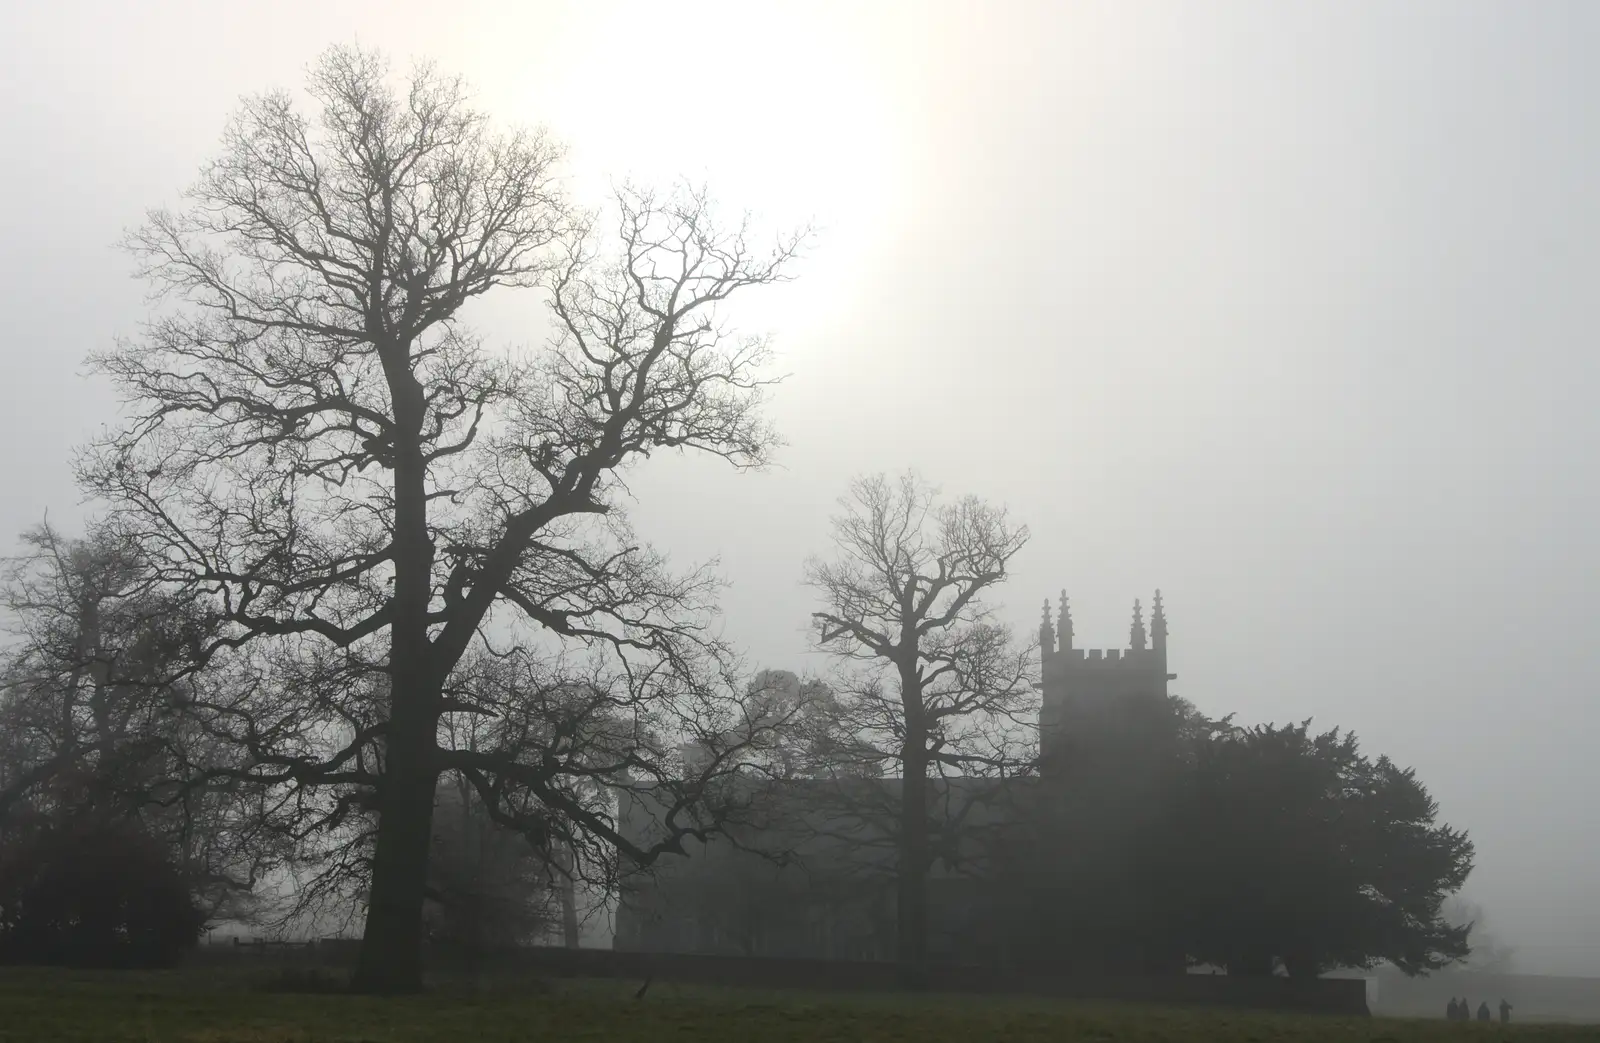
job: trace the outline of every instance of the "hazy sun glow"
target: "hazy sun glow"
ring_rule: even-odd
[[[631,177],[646,183],[704,182],[730,210],[752,209],[768,227],[815,221],[830,283],[849,278],[890,226],[896,204],[896,181],[906,176],[899,136],[907,121],[890,82],[894,64],[867,53],[873,34],[842,35],[834,19],[819,19],[809,6],[719,3],[698,6],[691,17],[672,4],[599,5],[582,24],[552,23],[546,11],[514,6],[493,31],[469,43],[466,70],[497,117],[545,125],[569,146],[576,188],[588,199],[599,200],[611,180]],[[555,34],[560,42],[539,62],[516,60],[526,41]]]

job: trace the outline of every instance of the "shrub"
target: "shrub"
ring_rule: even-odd
[[[85,968],[140,968],[172,966],[197,943],[205,921],[184,879],[159,842],[131,823],[74,822],[42,824],[9,838],[0,854],[0,962],[41,964]]]

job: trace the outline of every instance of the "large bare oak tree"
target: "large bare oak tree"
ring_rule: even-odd
[[[366,925],[355,985],[370,992],[410,991],[421,986],[421,921],[436,782],[443,771],[467,777],[495,816],[536,836],[557,820],[628,849],[605,810],[572,798],[560,751],[441,744],[443,718],[497,712],[458,697],[457,666],[474,650],[528,649],[529,634],[610,647],[616,656],[614,715],[626,720],[677,698],[676,724],[720,734],[739,710],[717,701],[724,653],[704,625],[716,584],[705,571],[675,576],[632,536],[619,509],[620,469],[663,449],[707,451],[744,468],[765,463],[776,440],[760,414],[766,344],[726,334],[718,308],[737,291],[783,280],[803,233],[757,247],[747,226],[719,227],[703,193],[617,192],[613,249],[598,247],[597,222],[564,201],[556,177],[559,150],[540,133],[495,133],[458,82],[421,66],[397,89],[378,55],[336,47],[311,70],[309,116],[284,92],[247,99],[180,212],[155,212],[130,240],[143,272],[171,304],[139,337],[93,360],[128,396],[132,420],[85,451],[81,480],[112,506],[111,522],[153,561],[163,582],[203,600],[218,629],[203,658],[233,683],[213,683],[192,710],[248,753],[250,779],[286,789],[302,838],[364,808],[377,811]],[[463,308],[492,290],[541,288],[556,332],[548,349],[520,355],[490,350],[462,324]],[[622,749],[608,766],[618,773],[672,775],[661,759]],[[629,858],[645,862],[706,823],[686,810],[674,833]],[[673,807],[689,808],[697,787],[685,784]]]
[[[938,858],[958,859],[961,826],[990,786],[972,784],[1026,771],[1031,762],[1025,716],[1033,698],[1031,649],[1017,645],[985,597],[1007,577],[1008,565],[1029,539],[1026,527],[1012,524],[1005,511],[971,496],[941,504],[936,490],[910,473],[893,482],[881,475],[856,479],[833,522],[834,558],[807,562],[806,582],[818,591],[824,608],[812,614],[818,648],[840,658],[845,666],[835,683],[838,733],[847,739],[830,746],[844,776],[900,775],[898,790],[855,784],[839,791],[853,795],[856,806],[840,810],[851,818],[890,812],[882,832],[893,840],[897,905],[897,958],[907,971],[917,975],[927,959],[928,874]],[[872,806],[884,797],[895,806]]]

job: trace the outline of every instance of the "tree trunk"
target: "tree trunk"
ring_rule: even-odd
[[[569,949],[576,949],[580,947],[580,938],[575,896],[575,858],[571,848],[562,842],[558,842],[562,856],[561,863],[562,877],[560,883],[560,898],[562,917],[564,946]]]
[[[1321,973],[1321,969],[1317,960],[1304,954],[1283,957],[1282,961],[1286,974],[1292,978],[1317,978]]]
[[[427,530],[426,466],[414,435],[421,423],[420,392],[396,386],[397,427],[411,435],[405,451],[397,447],[395,468],[394,577],[389,665],[390,703],[383,776],[378,797],[379,824],[366,923],[353,986],[356,991],[379,994],[413,993],[422,989],[423,917],[437,781],[437,727],[441,677],[431,660],[426,616],[431,596],[433,546]]]
[[[422,678],[414,676],[403,681],[398,675],[393,682],[395,696],[386,751],[385,772],[379,802],[380,816],[367,917],[353,987],[358,992],[389,994],[416,992],[422,988],[422,928],[437,774],[433,762],[435,717],[428,706]]]
[[[926,979],[928,906],[927,893],[927,874],[930,862],[927,811],[927,761],[925,731],[920,713],[908,713],[906,740],[901,752],[903,769],[897,871],[897,959],[904,985],[920,987]],[[920,710],[920,686],[914,679],[905,697],[908,710],[913,704]]]
[[[1229,959],[1226,966],[1227,972],[1230,976],[1249,977],[1269,977],[1273,975],[1274,963],[1273,957],[1259,953],[1242,953]]]

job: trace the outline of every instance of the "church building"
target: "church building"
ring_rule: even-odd
[[[624,950],[843,959],[894,959],[895,945],[894,849],[891,814],[876,822],[843,820],[829,787],[872,786],[881,805],[892,809],[899,778],[847,782],[798,780],[778,800],[794,799],[798,819],[828,818],[784,837],[775,833],[761,838],[794,858],[782,867],[716,839],[627,880],[617,912],[614,947]],[[1077,821],[1101,838],[1137,826],[1160,775],[1161,743],[1151,738],[1172,734],[1166,620],[1159,590],[1153,599],[1148,633],[1141,603],[1136,601],[1127,649],[1078,649],[1065,592],[1053,622],[1047,601],[1039,630],[1040,665],[1039,762],[1037,776],[1005,782],[1006,794],[966,800],[961,845],[981,847],[1006,830],[1019,801],[1036,801],[1040,794],[1120,794],[1117,805],[1086,800]],[[929,874],[929,950],[933,959],[1005,959],[1004,940],[995,936],[1009,897],[987,877],[985,851],[973,851],[954,866],[940,863]],[[994,782],[956,779],[936,784],[933,799],[957,802]],[[648,812],[637,799],[623,810],[623,827],[644,834]],[[1109,773],[1119,776],[1116,788],[1095,785]]]

